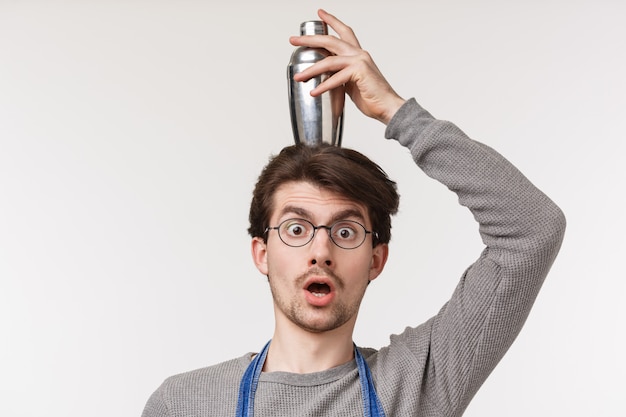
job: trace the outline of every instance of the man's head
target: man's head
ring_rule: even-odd
[[[397,211],[399,197],[394,184],[378,166],[361,154],[349,149],[326,146],[310,148],[303,144],[286,148],[271,160],[261,174],[254,192],[250,213],[253,259],[259,271],[267,276],[274,301],[277,328],[290,328],[294,325],[309,332],[326,332],[341,328],[352,329],[362,300],[369,282],[377,278],[382,271],[387,260],[390,235],[390,216]]]
[[[281,185],[291,182],[306,182],[361,204],[367,208],[373,231],[377,232],[377,238],[373,238],[373,244],[388,243],[391,237],[391,216],[398,211],[399,199],[395,184],[378,165],[359,152],[347,148],[325,145],[314,147],[302,145],[294,145],[285,148],[268,163],[259,177],[253,193],[249,216],[250,225],[248,231],[252,237],[266,238],[266,229],[270,226],[269,221],[274,209],[274,194]]]

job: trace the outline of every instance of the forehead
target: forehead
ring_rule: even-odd
[[[273,201],[273,211],[270,218],[275,221],[292,216],[303,217],[318,222],[323,222],[349,217],[359,219],[365,223],[369,223],[367,208],[362,204],[354,201],[342,195],[322,187],[306,182],[287,182],[278,187],[274,194]]]

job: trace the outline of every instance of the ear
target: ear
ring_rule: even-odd
[[[380,243],[373,248],[372,254],[372,258],[370,266],[369,275],[369,280],[372,281],[378,277],[383,270],[388,258],[389,249],[387,244]]]
[[[253,237],[251,244],[251,250],[253,261],[258,269],[262,274],[266,276],[268,275],[267,258],[267,246],[263,239],[259,237]]]

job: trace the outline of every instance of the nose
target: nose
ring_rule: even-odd
[[[330,228],[323,226],[318,226],[315,234],[310,244],[310,251],[309,266],[316,265],[329,267],[333,265],[332,254],[333,254],[335,245],[330,238]]]

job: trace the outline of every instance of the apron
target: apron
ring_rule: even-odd
[[[265,361],[271,340],[270,340],[251,362],[244,374],[240,383],[236,417],[253,417],[254,407],[254,398],[263,366]],[[385,417],[384,411],[376,393],[370,371],[368,366],[355,344],[354,349],[361,387],[363,402],[364,417]]]

